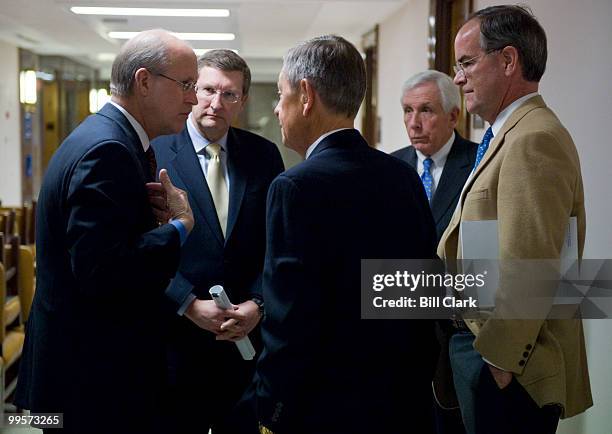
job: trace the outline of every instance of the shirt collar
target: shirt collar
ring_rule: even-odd
[[[506,121],[512,114],[516,109],[529,99],[533,97],[538,95],[537,91],[523,96],[514,101],[501,112],[496,118],[494,122],[491,126],[494,138],[497,135]]]
[[[190,112],[187,122],[187,128],[188,132],[193,144],[196,153],[201,154],[204,149],[212,142],[205,137],[201,132],[197,126],[196,128],[193,118],[193,116]],[[228,132],[226,132],[220,139],[214,142],[220,145],[221,149],[227,152],[227,146]]]
[[[435,167],[441,167],[444,165],[448,155],[451,149],[456,136],[454,131],[453,131],[448,141],[435,153],[429,157],[433,160]],[[418,160],[422,164],[425,159],[428,158],[427,156],[415,148]]]
[[[124,108],[115,102],[111,100],[112,101],[108,101],[119,110],[126,118],[134,129],[138,136],[141,142],[144,151],[147,152],[150,145],[150,141],[147,134],[144,129],[138,121]]]
[[[343,130],[350,129],[352,128],[341,128],[339,129],[333,130],[326,133],[322,135],[313,143],[309,146],[306,152],[305,159],[308,159],[309,157],[319,144],[322,141],[327,137],[334,133]]]

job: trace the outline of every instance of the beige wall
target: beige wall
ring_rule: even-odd
[[[22,204],[21,179],[21,168],[20,119],[18,61],[18,51],[16,47],[0,41],[0,78],[0,134],[0,199],[3,205],[18,205]]]
[[[400,104],[400,95],[403,82],[410,76],[428,67],[427,50],[429,0],[408,0],[404,6],[385,21],[380,24],[379,35],[378,106],[378,113],[381,120],[381,141],[377,149],[389,152],[410,144],[403,123],[402,110]]]

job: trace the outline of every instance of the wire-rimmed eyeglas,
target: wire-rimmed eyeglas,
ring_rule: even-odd
[[[500,51],[502,49],[492,49],[485,52],[461,62],[457,61],[455,65],[453,65],[453,70],[455,74],[462,73],[465,78],[467,70],[468,70],[472,67],[477,63],[479,59],[485,56],[494,52]]]
[[[211,87],[201,87],[196,86],[196,92],[203,97],[208,99],[212,99],[216,94],[220,95],[222,101],[225,103],[234,104],[241,100],[241,95],[231,91],[225,91]]]
[[[154,75],[157,75],[172,81],[178,84],[184,92],[188,92],[192,90],[196,90],[197,92],[197,87],[195,82],[191,81],[186,82],[184,81],[180,81],[165,75],[161,73],[158,73]]]

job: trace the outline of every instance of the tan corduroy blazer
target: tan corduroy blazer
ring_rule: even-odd
[[[582,256],[585,232],[584,194],[578,154],[570,135],[539,95],[528,100],[515,110],[491,142],[489,149],[476,171],[466,185],[452,219],[438,246],[438,255],[447,260],[460,259],[459,242],[460,221],[498,220],[499,259],[559,259],[570,215],[577,217],[579,257]],[[564,407],[563,417],[569,417],[583,411],[592,405],[583,331],[581,320],[496,320],[494,311],[490,319],[466,322],[476,336],[474,348],[493,364],[511,372],[539,406],[556,403]],[[501,282],[497,295],[505,290]]]

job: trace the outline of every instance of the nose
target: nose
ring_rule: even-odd
[[[273,112],[278,119],[279,116],[279,108],[280,102],[277,102],[277,103],[274,108]]]
[[[186,100],[189,104],[193,105],[197,105],[198,103],[197,95],[196,92],[195,88],[191,88],[186,94]]]
[[[221,92],[217,91],[216,91],[214,95],[213,94],[210,100],[210,105],[213,109],[214,110],[218,110],[222,105]]]
[[[411,115],[408,119],[408,127],[411,129],[417,129],[417,130],[421,128],[420,114],[416,111],[411,114]]]
[[[464,73],[460,68],[455,74],[453,81],[456,85],[461,86],[463,86],[466,82],[466,78]]]

